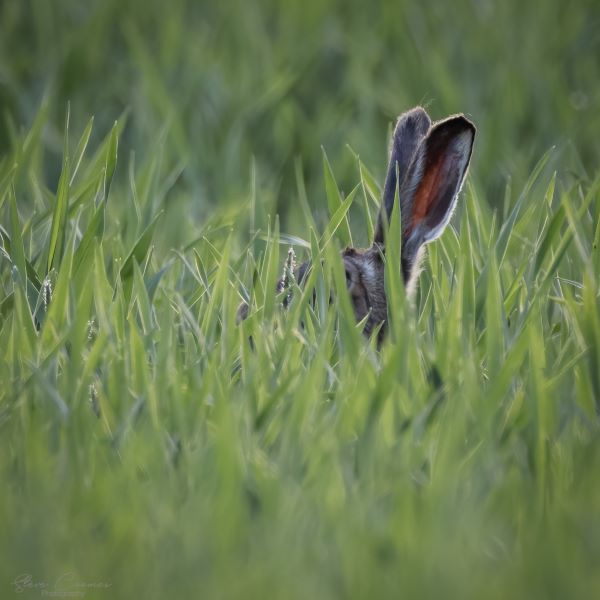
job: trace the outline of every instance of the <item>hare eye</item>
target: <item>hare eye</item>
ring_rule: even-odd
[[[345,271],[346,285],[349,287],[351,285],[352,281],[351,275],[347,268]]]

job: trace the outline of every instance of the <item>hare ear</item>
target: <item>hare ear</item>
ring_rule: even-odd
[[[427,133],[431,125],[431,120],[425,110],[419,106],[399,116],[393,135],[389,164],[384,188],[383,197],[374,239],[376,243],[383,244],[384,240],[383,230],[391,215],[397,187],[401,187],[418,146]]]
[[[446,119],[434,125],[422,141],[417,149],[400,190],[403,227],[402,254],[403,270],[406,280],[410,279],[419,248],[424,244],[433,240],[440,236],[451,217],[469,165],[476,130],[473,124],[460,114]]]

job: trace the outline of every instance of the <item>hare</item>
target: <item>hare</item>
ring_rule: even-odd
[[[397,191],[401,210],[401,270],[407,293],[411,293],[415,286],[423,246],[440,236],[451,218],[469,165],[476,130],[474,125],[462,115],[454,115],[433,124],[423,107],[416,107],[399,117],[394,131],[388,168],[380,211],[372,245],[366,249],[346,248],[342,253],[348,289],[357,322],[366,318],[363,333],[369,337],[379,326],[378,343],[385,335],[388,309],[384,283],[385,229],[390,218]],[[296,279],[301,284],[310,265],[308,261],[296,269]],[[244,302],[238,309],[238,322],[247,317],[248,307]],[[283,279],[278,282],[277,291],[281,292],[285,288]]]

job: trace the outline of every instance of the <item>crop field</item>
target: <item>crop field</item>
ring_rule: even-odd
[[[480,0],[432,1],[232,0],[213,2],[182,0],[0,0],[0,597],[279,599],[397,598],[600,599],[600,9],[596,0],[532,2]],[[427,248],[414,297],[408,299],[400,274],[399,213],[391,220],[385,261],[389,332],[380,348],[356,325],[339,250],[370,245],[380,204],[394,119],[415,105],[424,105],[435,120],[462,111],[478,126],[471,166],[449,228]],[[313,265],[306,287],[292,286],[287,311],[275,289],[290,249]],[[249,317],[236,324],[240,302],[249,302]]]

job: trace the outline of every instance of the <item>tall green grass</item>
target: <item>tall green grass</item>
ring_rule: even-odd
[[[4,0],[0,10],[0,598],[35,597],[51,592],[84,591],[87,598],[594,598],[600,595],[600,226],[598,9],[592,0],[526,6],[516,0],[406,3],[320,0],[210,3],[148,0]],[[406,301],[393,244],[388,258],[389,335],[380,350],[359,331],[346,293],[339,251],[345,244],[367,245],[372,237],[385,169],[386,136],[396,114],[423,102],[435,118],[465,110],[478,126],[472,168],[451,226],[428,250],[414,301]],[[291,244],[299,261],[311,258],[314,268],[286,312],[274,290]],[[250,303],[249,319],[236,326],[236,311],[241,299]],[[400,233],[393,217],[390,239]]]
[[[351,203],[373,220],[375,179],[361,161],[356,162],[356,188],[344,199],[326,160],[322,195],[330,200],[331,220],[323,232],[310,226],[310,239],[296,243],[297,254],[314,259],[308,289],[296,289],[290,311],[284,312],[273,292],[288,241],[275,221],[243,248],[235,226],[244,226],[257,199],[249,199],[237,216],[217,212],[185,248],[157,253],[164,216],[146,170],[132,165],[128,184],[111,185],[123,122],[118,122],[95,147],[88,148],[92,122],[80,133],[70,130],[66,118],[61,175],[55,192],[37,181],[40,123],[24,134],[3,162],[0,195],[2,242],[0,319],[2,583],[5,598],[16,592],[15,578],[24,573],[50,585],[65,572],[81,582],[104,582],[112,587],[86,592],[91,597],[416,597],[593,597],[600,592],[599,438],[600,346],[598,181],[558,186],[552,150],[543,156],[521,189],[508,190],[504,210],[492,212],[473,185],[466,186],[454,224],[429,250],[415,303],[406,302],[399,277],[389,279],[391,333],[380,352],[360,334],[345,291],[338,250],[350,234],[346,219]],[[250,318],[238,327],[234,320],[241,297],[251,302]],[[24,202],[24,188],[36,191],[31,203]]]

